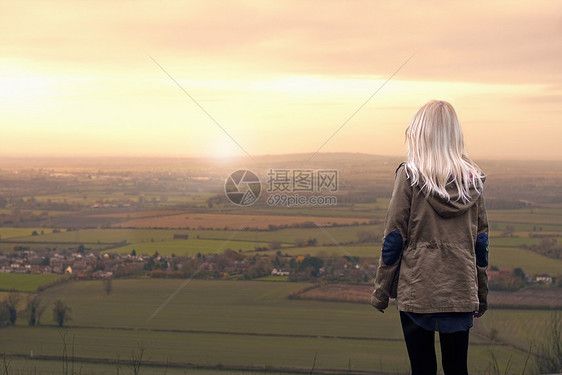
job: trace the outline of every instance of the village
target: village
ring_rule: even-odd
[[[228,249],[219,254],[205,254],[201,253],[191,256],[161,255],[156,251],[151,255],[145,254],[137,254],[135,250],[127,254],[93,251],[80,245],[76,248],[59,249],[15,247],[13,252],[0,254],[0,273],[59,274],[75,279],[101,279],[136,276],[147,276],[157,278],[184,278],[248,280],[270,276],[283,278],[289,281],[314,281],[364,283],[369,283],[376,273],[377,259],[361,259],[357,257],[317,256],[290,256],[279,250],[275,253],[245,252]],[[545,274],[529,275],[520,268],[511,269],[492,266],[487,270],[491,290],[514,291],[533,284],[556,286],[562,281],[551,275]]]
[[[252,279],[270,275],[286,277],[290,280],[314,280],[320,277],[326,278],[331,275],[330,279],[357,282],[367,281],[368,277],[358,259],[346,257],[336,258],[322,258],[310,256],[293,256],[283,255],[279,250],[274,256],[252,252],[248,254],[227,249],[220,254],[198,254],[191,257],[159,255],[157,251],[153,255],[137,254],[134,250],[129,254],[99,253],[80,246],[76,249],[54,250],[44,249],[19,249],[9,254],[0,254],[0,273],[65,274],[77,279],[97,279],[145,275],[153,277],[191,277],[211,279]],[[375,264],[366,264],[369,274],[374,273]]]

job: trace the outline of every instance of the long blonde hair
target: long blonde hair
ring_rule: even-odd
[[[483,174],[479,167],[469,158],[465,150],[463,134],[454,108],[448,102],[433,100],[421,107],[411,121],[406,131],[406,138],[408,146],[408,158],[406,164],[406,171],[411,179],[413,185],[418,185],[427,196],[436,194],[448,200],[450,199],[450,193],[445,189],[447,185],[453,183],[458,191],[459,199],[466,204],[471,198],[469,191],[471,186],[480,192],[483,184],[482,180]]]

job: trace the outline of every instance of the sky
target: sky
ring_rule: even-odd
[[[307,1],[79,1],[1,1],[0,5],[0,156],[206,156],[225,158],[291,153],[354,152],[394,156],[405,155],[404,129],[420,106],[432,99],[448,100],[455,108],[463,128],[468,155],[476,159],[562,160],[562,2],[537,0],[529,1]]]

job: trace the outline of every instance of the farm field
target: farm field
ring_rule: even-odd
[[[33,231],[34,232],[47,234],[52,233],[52,229],[42,228],[12,228],[0,227],[0,239],[4,239],[21,237],[32,236]]]
[[[0,252],[4,252],[9,253],[14,251],[14,247],[18,246],[21,247],[33,248],[39,246],[39,247],[43,246],[47,248],[54,249],[64,249],[70,247],[76,248],[83,243],[79,242],[31,242],[9,241],[7,242],[0,242]],[[109,245],[115,245],[113,244],[94,243],[90,243],[86,245],[90,249],[94,251],[100,250],[105,248]]]
[[[145,348],[147,361],[188,363],[208,365],[220,364],[224,367],[250,365],[264,368],[291,367],[303,370],[310,369],[316,356],[316,368],[354,369],[387,372],[407,372],[407,356],[403,342],[397,311],[390,307],[385,314],[380,314],[366,304],[287,300],[287,294],[308,284],[256,281],[250,282],[193,280],[187,283],[183,280],[119,279],[113,282],[113,292],[109,295],[104,294],[101,281],[85,281],[73,282],[51,288],[42,294],[48,305],[56,298],[62,298],[73,310],[69,327],[62,330],[53,326],[26,327],[22,321],[14,327],[1,329],[0,353],[27,355],[32,351],[35,356],[60,356],[63,334],[68,345],[73,342],[74,356],[79,357],[112,360],[129,358],[139,343]],[[511,360],[513,373],[518,373],[522,365],[522,352],[508,346],[489,342],[482,333],[475,333],[472,337],[470,367],[473,373],[481,372],[489,365],[490,351],[494,352],[501,366]],[[477,325],[497,314],[507,323],[499,333],[509,339],[520,340],[534,337],[525,335],[530,331],[507,327],[517,327],[531,318],[537,323],[532,329],[539,332],[549,312],[531,311],[522,316],[508,310],[491,311]],[[164,301],[175,291],[179,291],[171,301],[155,314]],[[487,325],[479,330],[486,333]]]
[[[120,243],[124,241],[131,243],[154,241],[167,241],[173,239],[174,234],[186,234],[191,238],[225,240],[229,239],[262,242],[278,241],[282,243],[293,243],[298,239],[317,238],[319,244],[333,245],[333,240],[340,243],[346,243],[357,240],[357,233],[361,231],[371,231],[382,234],[382,225],[361,225],[357,226],[325,227],[319,228],[290,228],[271,231],[231,230],[159,229],[123,229],[115,228],[93,229],[83,229],[33,236],[28,232],[27,236],[17,238],[17,242],[34,243],[32,242],[86,243],[90,244],[97,243]]]
[[[179,212],[176,210],[151,210],[147,211],[137,211],[129,212],[131,211],[114,213],[94,214],[89,214],[86,216],[91,217],[118,218],[125,219],[137,219],[158,217],[165,216],[173,215]]]
[[[230,249],[236,251],[254,251],[256,247],[265,247],[269,244],[261,242],[254,242],[234,240],[213,240],[194,239],[190,240],[178,240],[154,242],[143,242],[115,248],[110,251],[112,253],[131,253],[134,249],[137,254],[153,255],[156,251],[161,255],[171,256],[173,254],[179,256],[192,256],[198,253],[206,254],[221,253],[226,249]]]
[[[71,231],[62,231],[58,233],[52,233],[48,235],[34,236],[30,236],[18,238],[18,241],[30,243],[33,242],[49,242],[72,243],[120,243],[124,241],[132,243],[151,241],[159,241],[172,240],[175,234],[185,234],[189,233],[188,231],[149,229],[143,229],[139,230],[129,229],[79,229]]]
[[[221,206],[216,208],[203,207],[192,208],[188,210],[183,209],[167,210],[161,210],[127,211],[111,213],[98,213],[94,210],[90,210],[86,215],[89,217],[103,217],[108,218],[131,219],[145,218],[174,215],[184,213],[188,215],[191,213],[220,213],[239,215],[239,214],[250,215],[298,216],[303,217],[309,216],[326,217],[335,217],[368,218],[384,216],[389,199],[381,198],[374,203],[358,204],[343,204],[332,207],[302,207],[298,206],[290,207],[257,206],[245,207],[242,212],[238,207]]]
[[[57,375],[61,374],[61,370],[64,362],[58,359],[45,360],[35,359],[21,359],[17,358],[8,359],[9,373],[12,374]],[[119,363],[103,364],[94,362],[88,362],[75,360],[74,363],[68,362],[68,372],[72,374],[72,369],[76,373],[84,375],[109,374],[120,373],[125,374],[133,372],[132,364],[126,362],[130,358],[122,358]],[[141,373],[145,374],[162,375],[217,375],[217,368],[207,369],[195,368],[182,366],[174,368],[174,364],[168,363],[168,365],[153,366],[145,365],[141,366]],[[264,374],[264,370],[253,371],[243,370],[230,370],[220,369],[220,375],[243,375]],[[279,372],[268,370],[267,375],[297,375],[287,371]]]
[[[494,239],[491,240],[493,241],[492,246],[497,247],[495,246],[510,247],[519,247],[523,245],[531,246],[540,244],[540,238],[528,237],[529,233],[514,233],[515,237],[502,237],[496,233],[490,233],[490,237]]]
[[[54,274],[27,274],[5,273],[0,273],[0,290],[5,291],[9,291],[13,290],[21,292],[35,292],[39,286],[49,283],[58,279],[62,275]]]
[[[517,291],[490,291],[488,297],[488,301],[490,308],[497,309],[507,308],[508,309],[562,309],[562,291],[557,288],[542,287],[538,286],[525,288]],[[347,302],[368,304],[373,290],[373,286],[365,284],[341,284],[333,283],[318,286],[312,289],[308,288],[294,295],[293,298],[304,300],[313,300],[339,302]]]
[[[499,268],[508,268],[513,269],[519,267],[523,269],[526,273],[533,274],[539,274],[546,273],[552,275],[557,275],[562,273],[562,260],[552,259],[533,252],[531,251],[513,247],[494,247],[491,243],[490,247],[489,262],[490,266],[496,266]],[[489,239],[492,244],[494,239]]]
[[[562,216],[559,209],[544,209],[540,210],[530,209],[520,209],[516,210],[490,210],[488,214],[488,220],[495,222],[506,222],[520,224],[532,224],[532,227],[546,225],[550,228],[550,226],[556,226],[556,228],[562,227]],[[527,230],[533,230],[532,229],[525,229]]]
[[[283,254],[293,255],[329,256],[333,255],[342,256],[351,255],[366,258],[378,258],[380,254],[380,243],[360,244],[345,244],[357,240],[358,232],[375,232],[377,237],[383,237],[381,224],[319,228],[290,228],[273,231],[221,230],[175,230],[153,229],[84,229],[51,233],[35,236],[15,237],[10,239],[22,246],[32,246],[41,244],[50,248],[63,248],[73,244],[77,246],[83,243],[86,248],[101,249],[108,245],[114,247],[108,252],[119,253],[129,253],[134,249],[139,254],[152,255],[157,251],[163,255],[193,255],[199,253],[216,253],[228,248],[250,252],[257,247],[265,247],[272,241],[280,241],[281,249],[265,251],[264,254],[273,254],[280,250]],[[551,259],[518,246],[525,244],[536,245],[539,239],[528,237],[528,232],[520,232],[518,237],[494,237],[494,232],[490,238],[490,250],[489,263],[500,268],[522,268],[526,273],[558,275],[562,267],[562,260]],[[316,237],[319,246],[295,247],[295,241],[305,240]],[[0,242],[0,249],[9,252],[15,243],[9,242]],[[188,234],[189,240],[173,240],[174,234]],[[13,233],[25,228],[2,228]],[[114,246],[122,243],[127,243],[122,246]]]
[[[219,166],[199,160],[47,160],[21,161],[0,170],[0,268],[6,272],[24,265],[36,272],[71,264],[77,278],[106,277],[112,272],[111,293],[107,295],[102,280],[69,281],[38,292],[36,288],[61,276],[0,273],[0,302],[14,289],[18,290],[20,312],[15,326],[0,328],[0,354],[7,353],[12,374],[61,374],[63,337],[77,359],[74,367],[82,374],[131,373],[127,363],[138,350],[145,349],[145,374],[281,374],[312,373],[330,369],[332,374],[386,373],[403,374],[410,372],[398,314],[393,305],[382,315],[367,304],[373,286],[361,284],[351,292],[348,284],[329,284],[305,292],[323,294],[309,299],[295,297],[296,291],[312,286],[307,282],[287,282],[291,279],[307,280],[313,277],[298,266],[297,256],[320,256],[328,273],[322,278],[344,283],[356,280],[355,259],[340,259],[346,256],[358,257],[367,281],[380,254],[384,218],[392,189],[393,173],[400,160],[362,155],[318,155],[311,168],[339,169],[338,206],[271,207],[265,204],[266,194],[253,206],[241,207],[231,204],[224,194],[224,182],[234,164]],[[505,270],[503,276],[519,267],[530,276],[548,274],[557,280],[553,286],[533,284],[515,293],[490,292],[490,310],[474,324],[470,349],[470,372],[476,374],[521,374],[529,345],[539,343],[554,309],[559,309],[560,289],[555,287],[562,272],[562,260],[558,258],[562,233],[562,173],[559,163],[491,162],[483,168],[489,173],[485,191],[490,227],[489,265]],[[39,327],[28,327],[24,309],[29,297],[39,294],[46,308]],[[243,259],[250,266],[221,271],[233,260],[228,257],[198,257],[194,260],[165,258],[172,256],[221,253],[228,248],[243,252],[234,258]],[[53,302],[60,298],[72,308],[72,318],[62,330],[51,322]],[[264,189],[267,170],[297,160],[299,168],[303,154],[258,159]],[[102,254],[130,254],[134,249],[137,255],[162,255],[126,269],[132,257],[98,257]],[[149,274],[161,277],[180,275],[182,271],[215,280],[148,278]],[[293,272],[290,276],[270,276],[271,268]],[[492,369],[492,355],[497,359],[498,369]],[[224,262],[214,270],[213,258]],[[244,278],[259,277],[253,281],[240,281]]]
[[[381,198],[373,203],[366,203],[340,204],[334,207],[271,207],[253,208],[244,210],[244,214],[256,214],[261,215],[263,214],[288,216],[309,216],[342,217],[361,218],[369,220],[375,218],[384,218],[388,205],[389,199],[385,198]]]
[[[38,202],[71,203],[75,203],[84,204],[89,206],[97,204],[104,201],[123,199],[138,199],[138,196],[134,196],[127,192],[123,191],[126,188],[132,189],[132,186],[122,186],[118,188],[103,186],[109,182],[98,181],[96,185],[91,185],[87,192],[68,192],[53,194],[38,195],[34,197]],[[173,205],[179,203],[185,203],[205,206],[207,199],[213,196],[213,193],[207,192],[182,192],[177,194],[167,195],[165,202],[160,202],[162,206]],[[153,198],[159,200],[162,195],[154,194],[149,194],[142,197],[148,201],[152,201]],[[83,180],[82,183],[92,184],[92,181]]]
[[[113,227],[120,228],[185,228],[242,229],[246,227],[260,229],[267,229],[269,225],[277,225],[275,226],[301,224],[307,222],[312,222],[319,226],[328,226],[335,223],[340,224],[349,224],[365,222],[369,220],[362,218],[336,217],[309,216],[261,215],[227,214],[188,214],[185,213],[173,215],[140,219],[133,219],[113,225]]]
[[[304,247],[296,247],[284,248],[277,250],[272,250],[259,253],[270,254],[274,254],[278,251],[285,255],[296,256],[302,255],[305,256],[309,255],[312,256],[334,256],[339,257],[348,256],[352,256],[364,258],[378,258],[380,255],[380,246],[377,244],[365,244],[361,245],[344,245]]]

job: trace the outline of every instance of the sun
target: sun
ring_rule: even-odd
[[[210,149],[210,157],[218,161],[226,162],[236,158],[240,156],[241,151],[237,145],[231,139],[226,136],[222,137],[222,136],[214,140]]]
[[[22,107],[29,106],[30,103],[35,105],[47,102],[57,94],[60,87],[57,77],[48,76],[44,76],[31,71],[27,71],[14,68],[8,65],[0,65],[0,99],[3,105],[16,106]]]

